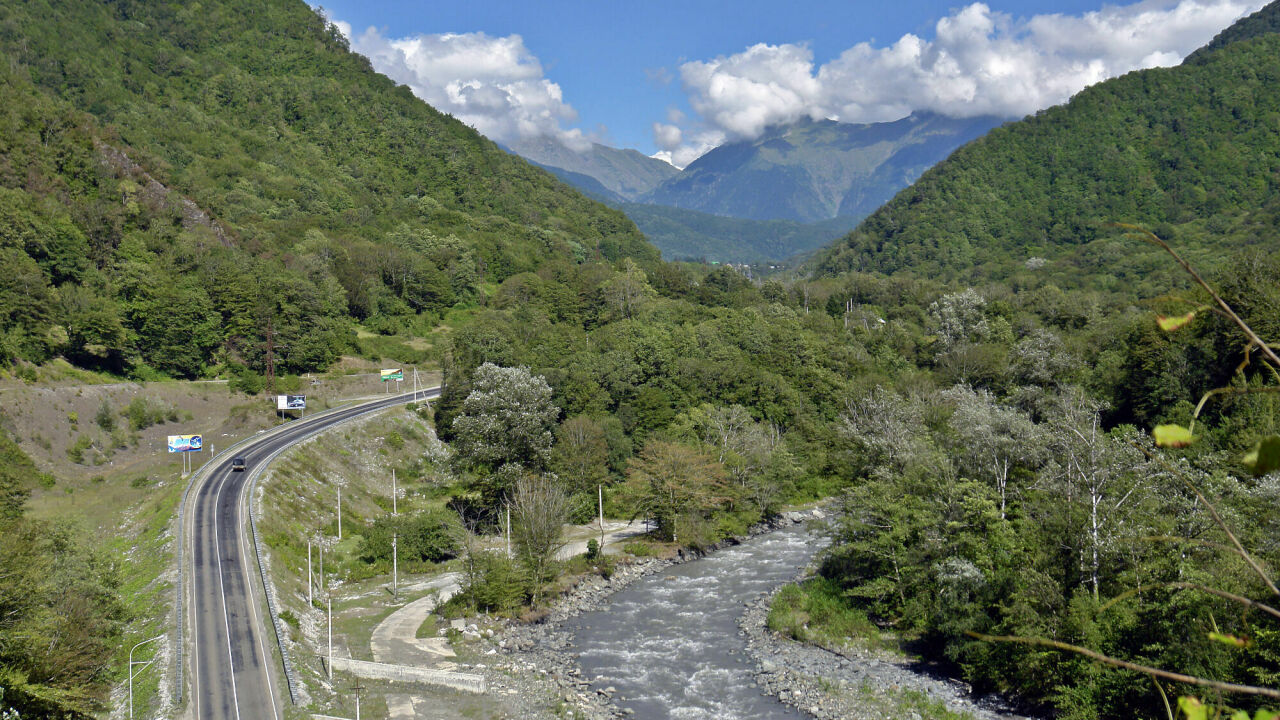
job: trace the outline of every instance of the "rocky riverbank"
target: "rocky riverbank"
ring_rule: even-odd
[[[563,628],[566,620],[602,608],[611,596],[636,581],[677,564],[696,559],[702,555],[685,551],[670,559],[640,559],[628,564],[619,564],[610,578],[595,577],[583,582],[556,603],[542,621],[530,624],[508,623],[491,638],[486,640],[487,649],[481,651],[484,668],[474,667],[471,671],[483,669],[492,687],[503,693],[516,693],[525,698],[542,697],[545,702],[529,704],[517,717],[527,720],[546,717],[549,710],[557,717],[567,716],[592,720],[604,720],[629,717],[630,711],[614,703],[622,699],[612,687],[594,689],[579,668],[571,634]],[[786,513],[771,524],[762,524],[751,529],[749,535],[753,537],[784,526],[823,517],[823,511],[815,510]],[[738,542],[726,541],[708,551]]]
[[[924,718],[975,718],[981,720],[1028,720],[997,698],[972,696],[966,683],[932,675],[908,659],[882,651],[853,649],[836,652],[792,640],[768,629],[766,623],[768,611],[780,588],[749,601],[739,624],[746,639],[749,653],[757,663],[756,683],[767,693],[817,718],[824,720],[879,720],[887,717],[917,720]]]

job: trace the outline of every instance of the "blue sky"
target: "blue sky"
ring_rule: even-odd
[[[593,140],[661,156],[682,165],[719,142],[752,137],[764,126],[810,116],[853,122],[893,119],[916,109],[964,115],[990,112],[1017,116],[1063,100],[1086,84],[1136,68],[1172,64],[1241,15],[1261,8],[1262,0],[1157,0],[1109,5],[1083,0],[1034,1],[951,4],[927,1],[800,3],[687,0],[680,2],[433,2],[328,0],[324,13],[348,32],[354,49],[370,56],[377,69],[410,86],[420,96],[504,143],[554,136],[572,145]]]

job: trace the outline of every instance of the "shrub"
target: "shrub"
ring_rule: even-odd
[[[84,452],[92,446],[92,440],[86,435],[80,435],[72,445],[67,448],[66,453],[68,457],[73,463],[81,464],[85,463]]]
[[[95,423],[103,430],[109,432],[115,428],[115,415],[107,399],[104,397],[95,416]]]
[[[439,562],[455,556],[458,550],[454,529],[456,521],[452,514],[439,510],[432,510],[411,515],[379,518],[363,532],[364,539],[360,554],[361,559],[368,563],[391,560],[393,535],[398,534],[397,546],[399,559],[403,562]]]

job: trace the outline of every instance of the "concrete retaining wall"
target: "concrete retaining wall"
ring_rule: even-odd
[[[351,673],[359,677],[440,686],[483,695],[487,690],[486,679],[481,675],[451,672],[418,667],[387,664],[334,657],[332,670]]]

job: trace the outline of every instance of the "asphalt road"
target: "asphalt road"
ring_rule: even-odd
[[[438,397],[440,388],[429,388],[414,394],[408,393],[359,404],[310,419],[295,421],[280,431],[268,434],[233,453],[246,459],[246,471],[232,471],[230,456],[211,470],[194,492],[190,519],[188,620],[191,640],[188,658],[195,720],[281,720],[288,695],[270,648],[276,642],[265,616],[261,583],[248,531],[247,499],[244,492],[254,474],[279,450],[357,416],[414,400]]]

